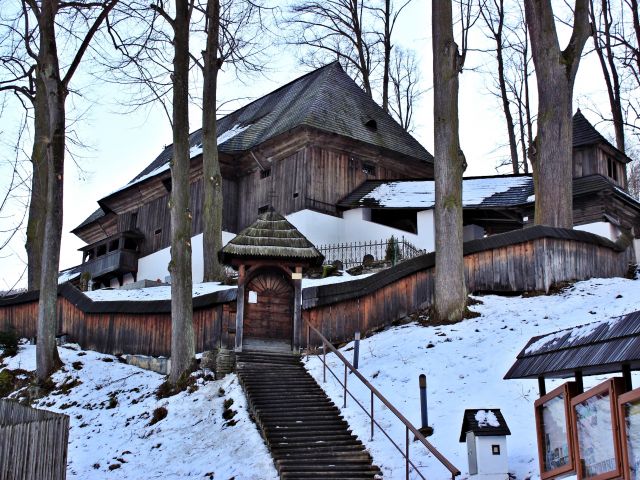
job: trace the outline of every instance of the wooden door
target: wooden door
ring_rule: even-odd
[[[244,337],[269,340],[277,340],[291,342],[293,334],[293,288],[282,271],[268,270],[259,273],[249,281],[245,288],[245,310],[243,326]]]

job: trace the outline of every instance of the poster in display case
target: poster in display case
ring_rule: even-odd
[[[604,480],[621,477],[621,453],[619,437],[617,433],[617,396],[624,391],[624,384],[621,377],[610,379],[584,393],[577,396],[572,400],[572,418],[574,441],[577,463],[577,479]]]
[[[577,393],[575,382],[568,382],[536,400],[534,404],[541,477],[542,479],[553,478],[559,475],[575,471],[574,451],[570,417],[571,407],[571,400]]]
[[[620,396],[618,400],[622,451],[624,478],[626,480],[640,480],[640,387]]]

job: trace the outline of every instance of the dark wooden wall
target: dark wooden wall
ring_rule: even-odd
[[[620,276],[624,276],[636,255],[632,247],[624,249],[599,237],[587,233],[543,227],[532,228],[465,243],[465,274],[468,292],[519,293],[529,291],[548,292],[552,285],[560,282]],[[350,340],[358,328],[363,334],[387,326],[413,312],[430,306],[433,301],[433,275],[435,256],[431,253],[403,262],[392,268],[360,280],[305,289],[303,293],[303,318],[321,331],[327,338],[336,343]],[[60,296],[58,311],[58,334],[65,333],[82,347],[112,354],[122,353],[170,356],[171,319],[167,309],[160,312],[146,311],[145,302],[137,302],[138,313],[126,313],[106,310],[111,302],[92,302],[93,313],[74,306],[83,300],[78,297],[74,303]],[[232,348],[235,341],[235,302],[231,296],[193,311],[197,351],[208,350],[222,345]],[[15,329],[19,335],[29,337],[36,336],[37,302],[30,297],[25,303],[4,302],[0,309],[0,330]],[[308,330],[303,328],[303,343]],[[318,343],[311,337],[312,344]],[[87,298],[78,292],[77,296]]]
[[[468,292],[517,293],[531,291],[548,292],[552,285],[560,282],[612,277],[625,275],[635,252],[632,248],[619,252],[608,247],[591,243],[551,238],[539,238],[529,241],[475,252],[464,256],[466,282]],[[320,331],[327,338],[333,342],[344,342],[352,339],[357,328],[364,334],[389,325],[410,313],[431,306],[433,302],[433,266],[428,266],[380,287],[384,280],[372,277],[360,280],[361,288],[351,285],[352,293],[345,295],[335,295],[335,302],[330,295],[324,295],[321,286],[303,293],[303,318]],[[318,345],[317,339],[310,335],[311,345]],[[304,329],[304,335],[309,335],[308,329]]]

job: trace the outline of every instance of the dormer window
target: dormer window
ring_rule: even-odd
[[[615,181],[618,182],[619,178],[618,177],[618,172],[617,163],[613,158],[609,157],[607,159],[607,175]]]
[[[377,131],[377,124],[376,120],[372,119],[371,119],[366,122],[365,121],[365,126],[369,129],[373,131]]]
[[[271,170],[269,167],[268,169],[264,169],[260,171],[260,177],[261,179],[268,178],[271,174]]]

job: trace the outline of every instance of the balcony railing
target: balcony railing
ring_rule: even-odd
[[[139,253],[131,250],[115,250],[87,261],[81,265],[82,272],[89,272],[92,278],[97,278],[112,273],[123,273],[136,272]]]

